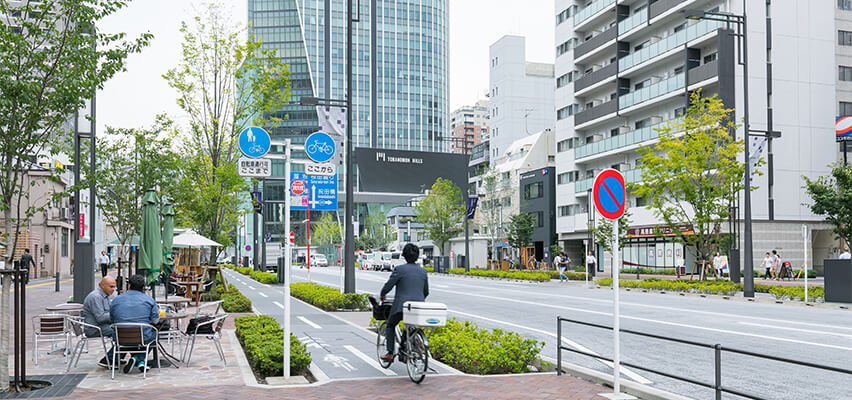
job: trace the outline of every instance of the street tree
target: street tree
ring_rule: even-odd
[[[386,214],[378,210],[370,211],[364,221],[364,228],[358,238],[357,247],[364,250],[384,250],[392,240],[390,229],[387,223],[387,219]]]
[[[178,154],[173,149],[176,132],[173,122],[164,115],[159,115],[151,128],[117,128],[107,127],[105,138],[97,142],[96,155],[97,165],[95,177],[98,204],[108,225],[112,228],[120,244],[128,245],[132,236],[138,233],[141,216],[140,200],[148,189],[157,190],[160,195],[171,197],[177,186],[180,162]]]
[[[831,176],[821,176],[814,180],[803,176],[805,183],[804,187],[813,201],[809,206],[813,213],[826,216],[826,221],[833,225],[833,233],[848,245],[852,239],[852,167],[838,163],[832,167]]]
[[[745,189],[744,171],[746,165],[738,158],[743,149],[743,140],[733,140],[732,135],[738,126],[732,121],[733,109],[726,109],[715,94],[711,97],[703,97],[699,90],[690,95],[690,106],[681,120],[659,129],[660,138],[657,145],[639,148],[642,182],[628,185],[635,195],[646,199],[650,208],[676,236],[682,243],[695,249],[697,257],[703,264],[719,247],[721,235],[720,226],[729,216],[738,192]],[[695,233],[687,234],[690,229]]]
[[[125,62],[129,54],[138,53],[147,45],[152,36],[147,33],[129,39],[125,34],[98,32],[99,22],[126,6],[127,0],[54,0],[15,2],[0,0],[0,71],[0,132],[0,207],[4,220],[3,235],[6,251],[3,256],[7,266],[11,264],[18,238],[16,234],[43,205],[34,204],[22,210],[22,199],[28,197],[29,188],[24,186],[25,174],[44,152],[49,141],[63,135],[69,135],[69,120],[115,74],[125,69]],[[8,353],[8,324],[4,324],[0,331],[0,360],[6,360]],[[8,364],[0,361],[0,376],[8,376]],[[4,278],[2,291],[5,298],[10,291],[8,280]],[[3,302],[2,319],[9,321],[7,302]],[[0,389],[8,389],[8,380],[1,379]]]
[[[596,226],[588,225],[588,229],[593,233],[595,243],[603,247],[605,251],[612,252],[613,222],[610,220],[602,218],[597,222]],[[619,233],[619,248],[623,249],[626,244],[628,239],[627,232],[631,223],[630,218],[631,214],[626,207],[624,214],[618,221]]]
[[[535,227],[535,217],[529,213],[520,213],[510,217],[508,232],[508,241],[511,246],[519,251],[528,246],[532,238]]]
[[[243,40],[244,28],[234,25],[219,5],[211,2],[191,24],[183,22],[180,30],[183,35],[182,59],[178,66],[168,71],[164,76],[168,84],[178,92],[177,104],[189,117],[189,128],[181,150],[185,167],[181,176],[181,192],[175,196],[178,216],[186,223],[196,228],[200,233],[222,244],[232,243],[227,231],[237,224],[244,195],[247,189],[246,181],[237,175],[236,166],[239,155],[237,139],[240,132],[250,125],[276,125],[283,117],[276,112],[290,99],[289,70],[273,49],[262,48],[260,41],[251,36]]]
[[[342,237],[339,223],[333,217],[331,213],[324,213],[324,214],[317,223],[312,223],[312,239],[315,239],[318,244],[323,245],[333,245],[342,243]]]
[[[438,246],[441,254],[446,254],[444,247],[449,240],[463,231],[462,225],[466,210],[459,187],[449,180],[439,177],[432,186],[428,194],[414,208],[414,213],[417,221],[423,225],[430,239]]]
[[[480,196],[482,196],[481,212],[479,214],[479,221],[484,226],[489,239],[491,249],[494,249],[495,242],[500,238],[502,234],[499,230],[503,211],[501,203],[503,194],[502,186],[499,181],[499,173],[494,167],[490,167],[483,175]],[[491,256],[496,258],[496,255]]]

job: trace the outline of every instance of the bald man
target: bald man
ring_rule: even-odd
[[[88,327],[85,328],[85,333],[88,338],[103,336],[106,337],[112,337],[114,333],[111,327],[110,308],[110,297],[116,289],[116,282],[114,278],[110,276],[106,276],[100,282],[98,287],[88,294],[83,303],[82,316],[85,323],[95,326],[100,327],[100,332],[96,329]],[[109,368],[109,363],[112,359],[112,348],[106,356],[97,363],[102,367]]]

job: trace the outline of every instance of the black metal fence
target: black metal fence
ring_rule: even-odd
[[[728,347],[724,347],[720,344],[710,344],[647,333],[626,329],[620,329],[621,333],[629,334],[699,347],[714,349],[715,378],[712,383],[675,375],[650,368],[627,362],[621,361],[621,365],[663,376],[707,388],[715,391],[715,399],[720,400],[723,392],[751,399],[764,400],[765,398],[759,396],[738,391],[722,385],[722,351],[726,352],[792,364],[845,374],[852,376],[852,370],[795,360]],[[603,329],[612,330],[612,327],[593,323],[569,319],[557,316],[557,374],[562,375],[562,350],[568,351],[601,360],[613,362],[611,358],[566,347],[562,345],[562,323],[566,322]]]

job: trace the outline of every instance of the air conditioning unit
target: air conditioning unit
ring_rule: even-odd
[[[663,120],[664,119],[660,116],[654,116],[650,117],[650,123],[652,126],[661,123]]]
[[[618,165],[617,163],[618,170],[622,172],[627,171],[631,169],[631,167],[629,163],[619,163]]]
[[[596,107],[601,105],[603,102],[603,101],[599,99],[596,99],[591,101],[592,105],[592,107]]]
[[[661,81],[662,79],[663,81],[662,77],[658,76],[652,76],[651,78],[650,76],[650,81],[649,85],[652,85]]]
[[[620,134],[624,134],[631,131],[632,130],[631,127],[627,126],[621,126],[619,127],[618,128],[618,133]]]

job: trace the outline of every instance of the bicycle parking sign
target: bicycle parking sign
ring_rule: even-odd
[[[323,132],[315,132],[308,137],[305,143],[305,152],[308,157],[315,162],[320,163],[325,163],[332,159],[336,151],[336,145],[331,136]]]

